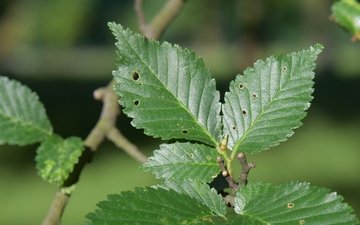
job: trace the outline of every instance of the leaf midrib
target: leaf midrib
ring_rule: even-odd
[[[234,145],[233,149],[237,150],[244,140],[248,135],[248,134],[252,132],[252,128],[259,122],[260,118],[264,115],[266,111],[274,101],[272,100],[275,99],[279,96],[281,92],[289,89],[282,89],[282,87],[285,87],[291,79],[292,78],[290,75],[290,78],[286,80],[282,86],[277,93],[273,96],[271,100],[261,112],[259,115],[251,125],[246,131],[242,137],[236,142],[236,145]],[[300,66],[294,71],[290,73],[293,74],[294,74],[298,72],[301,68],[301,66]],[[302,64],[304,64],[304,61],[309,61],[307,60],[311,57],[309,53],[309,57],[301,63]],[[293,62],[291,65],[292,69],[293,67]],[[293,57],[293,55],[290,56]],[[275,59],[276,61],[276,58]]]
[[[149,70],[165,88],[177,101],[183,109],[187,110],[186,111],[191,117],[196,124],[201,127],[204,132],[208,136],[215,146],[217,145],[217,141],[216,141],[205,127],[199,122],[197,118],[194,117],[194,116],[188,109],[168,88],[158,77],[156,74],[143,59],[133,47],[129,41],[127,39],[124,34],[121,31],[119,32],[122,36],[123,41],[125,41],[131,49],[136,55],[146,66]],[[148,40],[150,44],[150,42],[152,40]],[[164,45],[160,45],[161,48]],[[166,50],[166,54],[168,53]],[[179,68],[179,66],[176,67]],[[190,99],[190,97],[187,98]]]

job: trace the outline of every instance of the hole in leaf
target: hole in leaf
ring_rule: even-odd
[[[287,67],[285,66],[283,66],[282,69],[283,72],[286,72],[287,71]]]
[[[193,153],[189,153],[189,155],[192,159],[194,155]]]
[[[241,91],[244,87],[244,85],[243,84],[239,84],[239,88]]]
[[[246,115],[247,113],[247,111],[246,110],[242,110],[243,115]]]
[[[135,106],[139,105],[140,101],[139,100],[135,100],[134,103],[134,105],[137,105]]]
[[[207,155],[206,158],[207,160],[211,160],[211,156]]]
[[[305,220],[301,220],[300,219],[299,224],[303,225],[301,224],[305,224]]]
[[[257,94],[253,94],[252,96],[253,98],[257,98],[259,96]]]
[[[135,81],[139,79],[140,77],[139,73],[136,71],[134,71],[132,75],[133,80],[135,80]]]
[[[287,207],[289,208],[289,209],[294,207],[294,203],[288,203]]]
[[[236,126],[233,126],[232,129],[235,130],[236,128]]]
[[[188,134],[189,133],[188,130],[182,130],[183,135],[184,134]]]
[[[139,86],[143,85],[141,84],[143,83],[138,83]]]

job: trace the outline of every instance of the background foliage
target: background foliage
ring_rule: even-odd
[[[317,1],[307,0],[286,2],[277,0],[263,1],[241,1],[231,0],[226,2],[212,1],[188,1],[182,13],[164,34],[163,39],[195,50],[198,56],[202,57],[216,79],[218,88],[224,92],[236,73],[240,73],[258,59],[264,59],[269,56],[300,50],[316,43],[323,43],[325,48],[317,63],[314,98],[303,127],[297,130],[295,135],[275,149],[256,155],[249,155],[248,159],[257,163],[257,168],[251,172],[250,180],[269,182],[277,184],[293,180],[308,181],[313,185],[324,186],[341,194],[354,209],[356,214],[360,215],[359,195],[360,181],[358,177],[360,151],[360,141],[358,137],[360,130],[360,109],[358,88],[360,84],[360,68],[357,61],[360,57],[359,43],[350,43],[351,35],[338,28],[328,20],[332,0]],[[57,133],[64,137],[75,135],[85,137],[98,118],[101,104],[92,100],[92,90],[107,83],[115,66],[114,40],[107,26],[107,21],[115,21],[138,32],[135,15],[132,9],[133,1],[80,1],[38,1],[7,0],[0,2],[0,74],[14,78],[27,85],[38,94]],[[44,182],[36,174],[34,157],[37,145],[24,148],[0,146],[0,209],[2,213],[0,224],[39,224],[46,213],[56,188]],[[82,223],[87,213],[94,210],[97,202],[105,200],[107,194],[130,190],[137,186],[152,185],[155,181],[152,176],[138,170],[138,164],[111,144],[104,144],[96,155],[92,163],[87,166],[64,214],[63,224]],[[129,121],[123,114],[119,120],[119,126],[123,133],[149,155],[158,145],[129,125]],[[145,2],[144,11],[150,17],[156,13],[165,1]],[[23,216],[17,216],[20,210]]]

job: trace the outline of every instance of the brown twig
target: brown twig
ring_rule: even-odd
[[[246,156],[245,156],[244,152],[240,152],[238,155],[238,160],[241,165],[242,169],[242,171],[240,175],[239,176],[239,183],[238,188],[240,189],[242,185],[247,184],[248,180],[247,180],[250,169],[255,168],[256,166],[256,164],[254,162],[248,163],[247,162]]]
[[[146,33],[147,23],[144,16],[142,9],[142,0],[135,0],[134,3],[134,10],[136,14],[139,26],[140,31],[144,34]]]
[[[185,4],[186,0],[168,0],[164,7],[160,11],[148,25],[146,22],[141,8],[142,4],[142,0],[135,0],[134,8],[137,15],[139,26],[142,32],[147,38],[158,39],[178,15]]]

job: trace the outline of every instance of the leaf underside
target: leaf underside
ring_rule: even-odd
[[[133,34],[130,30],[126,30],[120,25],[109,22],[109,26],[117,40],[118,56],[117,65],[118,69],[112,73],[118,83],[114,88],[116,93],[121,97],[119,102],[124,108],[123,112],[133,119],[132,125],[140,129],[144,129],[145,134],[167,140],[176,138],[200,141],[214,146],[218,143],[221,135],[219,93],[216,89],[215,80],[211,78],[210,72],[205,66],[202,59],[196,57],[194,52],[187,49],[181,49],[178,45],[173,46],[166,42],[162,44],[154,40],[149,40],[138,34]]]
[[[196,180],[200,180],[204,182],[209,182],[212,180],[212,176],[216,176],[220,171],[220,167],[216,160],[217,155],[217,151],[213,148],[209,146],[201,144],[196,144],[188,142],[176,142],[172,144],[161,144],[159,150],[154,151],[154,156],[150,157],[146,163],[141,166],[142,169],[156,175],[157,178],[174,179],[185,180],[183,179],[189,178]]]
[[[328,189],[314,186],[310,188],[308,183],[291,182],[291,183],[274,186],[260,182],[250,183],[246,186],[243,186],[240,191],[236,194],[235,203],[235,211],[245,217],[249,217],[262,222],[253,224],[357,224],[358,221],[354,214],[349,214],[353,211],[349,205],[342,203],[343,198],[335,193],[329,193]]]
[[[121,195],[109,195],[107,201],[104,201],[97,204],[98,208],[94,213],[90,213],[85,217],[90,221],[86,224],[91,224],[95,225],[100,224],[106,224],[110,225],[114,224],[188,224],[214,224],[208,221],[217,220],[221,220],[219,216],[214,216],[213,212],[203,204],[190,196],[185,194],[181,194],[171,189],[167,190],[160,188],[156,189],[147,187],[149,188],[136,188],[134,192],[122,192]]]
[[[52,134],[52,127],[46,114],[45,110],[36,93],[33,92],[27,87],[14,80],[10,80],[6,77],[0,76],[0,144],[25,145],[39,142]]]
[[[35,159],[37,163],[36,166],[39,175],[47,182],[56,184],[57,186],[61,186],[68,176],[73,170],[75,165],[78,161],[84,149],[84,147],[81,139],[77,137],[70,137],[64,140],[60,136],[56,135],[52,135],[47,139],[43,141],[37,150],[37,155]]]
[[[228,140],[228,148],[233,151],[237,152],[242,151],[246,153],[254,153],[267,149],[276,145],[285,140],[293,134],[293,130],[302,124],[300,120],[306,115],[305,111],[310,105],[312,99],[313,85],[314,69],[316,65],[314,62],[317,58],[317,56],[323,49],[322,45],[318,44],[313,47],[299,52],[266,59],[265,61],[259,60],[255,63],[253,68],[249,68],[244,71],[244,75],[238,75],[235,81],[230,83],[230,92],[225,93],[225,103],[223,107],[223,118],[224,134],[229,135]]]

